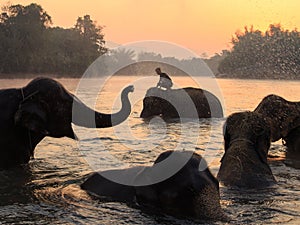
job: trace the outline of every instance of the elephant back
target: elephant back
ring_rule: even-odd
[[[188,88],[178,89],[164,90],[157,88],[150,88],[147,92],[145,98],[160,98],[163,103],[162,104],[165,109],[167,109],[168,115],[164,115],[165,116],[173,117],[200,118],[209,118],[213,117],[218,118],[223,117],[223,109],[221,104],[218,98],[214,95],[208,91],[199,88],[187,87]],[[177,112],[172,114],[173,111]],[[160,113],[164,114],[164,112]]]

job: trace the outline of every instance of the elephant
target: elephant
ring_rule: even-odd
[[[122,107],[120,111],[113,114],[105,114],[94,111],[86,106],[74,95],[68,91],[58,82],[50,78],[44,77],[37,77],[27,84],[25,87],[0,90],[0,168],[5,169],[28,163],[30,158],[34,156],[34,150],[36,146],[44,137],[48,136],[56,138],[65,137],[76,139],[75,135],[72,128],[71,123],[80,126],[98,128],[110,127],[118,124],[124,121],[131,113],[131,106],[128,97],[129,92],[133,92],[133,86],[126,87],[122,92],[121,97],[122,103]],[[92,124],[87,121],[84,115],[90,115],[95,116]]]
[[[225,186],[229,186],[241,188],[261,188],[271,186],[276,183],[275,179],[269,166],[267,160],[267,156],[271,141],[270,138],[271,133],[269,124],[266,118],[265,118],[260,114],[256,112],[245,111],[231,114],[227,119],[224,126],[224,144],[225,152],[221,160],[220,168],[217,177]]]
[[[285,99],[279,96],[273,94],[265,97],[259,104],[254,111],[262,114],[266,118],[268,119],[271,126],[271,141],[274,142],[280,140],[281,138],[285,139],[289,132],[300,125],[300,102],[292,102]]]
[[[150,118],[154,116],[160,116],[165,119],[182,118],[218,118],[223,117],[223,111],[222,106],[219,100],[216,96],[209,92],[205,90],[191,87],[180,89],[176,89],[164,90],[154,87],[147,90],[146,94],[143,100],[143,107],[142,111],[140,115],[141,118]]]
[[[152,166],[133,167],[125,169],[111,170],[93,173],[81,186],[81,188],[94,196],[102,198],[107,198],[111,200],[125,202],[131,204],[137,204],[145,209],[153,209],[156,211],[181,217],[186,217],[198,219],[226,220],[227,218],[220,205],[219,184],[218,180],[213,176],[208,168],[205,160],[197,153],[189,151],[165,151],[159,155]],[[180,169],[172,175],[158,182],[148,183],[139,183],[140,179],[154,180],[156,176],[161,175],[164,171],[155,172],[149,175],[149,171],[153,171],[158,164],[169,158],[168,165],[172,169],[181,163],[185,160],[185,164],[181,165]],[[122,184],[107,177],[108,174],[126,181],[126,184]],[[200,163],[205,166],[205,170],[200,170]]]

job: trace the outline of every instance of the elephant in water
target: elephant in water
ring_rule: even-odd
[[[294,102],[288,101],[281,97],[276,95],[268,95],[262,100],[255,110],[256,112],[261,113],[264,117],[268,119],[271,129],[271,141],[277,141],[281,138],[285,144],[287,148],[286,157],[286,164],[296,168],[300,168],[300,102]]]
[[[58,138],[64,136],[75,139],[75,136],[71,126],[71,122],[79,126],[99,128],[110,127],[122,122],[130,115],[131,107],[128,97],[128,93],[133,91],[133,86],[129,86],[123,90],[121,95],[122,107],[120,111],[114,114],[105,114],[96,112],[84,105],[81,101],[68,91],[58,82],[49,78],[36,78],[30,82],[27,86],[17,89],[10,89],[0,90],[0,168],[7,168],[18,165],[28,163],[30,159],[34,154],[34,150],[37,144],[46,136]],[[94,123],[89,123],[83,115],[90,115],[94,116]]]
[[[282,138],[285,139],[288,135],[289,132],[300,125],[300,102],[292,102],[288,101],[281,97],[276,95],[268,95],[261,101],[254,111],[259,113],[268,119],[271,125],[271,142],[277,141]]]
[[[211,118],[213,117],[218,118],[223,117],[223,111],[222,106],[219,100],[216,96],[209,92],[205,90],[189,87],[188,88],[178,89],[164,90],[157,88],[150,88],[147,92],[145,97],[143,100],[143,109],[140,115],[141,118],[149,118],[155,116],[160,116],[167,119],[171,118]]]
[[[149,208],[172,215],[201,219],[226,220],[226,217],[223,212],[220,205],[219,188],[219,184],[217,180],[211,173],[207,167],[205,160],[199,155],[195,153],[187,151],[182,152],[176,151],[166,151],[159,155],[152,167],[135,167],[127,169],[105,171],[97,173],[93,173],[80,187],[89,193],[101,197],[107,197],[112,200],[121,201],[129,203],[137,203],[141,206]],[[174,174],[156,183],[150,184],[142,184],[138,182],[144,178],[148,181],[152,181],[169,169],[173,170],[179,165],[179,170],[175,170]],[[163,162],[167,158],[167,169],[154,172],[156,166]],[[121,184],[108,178],[110,177],[118,177],[126,183]],[[200,167],[200,163],[205,168]]]
[[[271,170],[267,162],[267,156],[270,145],[270,129],[269,124],[263,116],[255,112],[241,112],[232,114],[228,117],[224,126],[224,142],[225,152],[221,160],[221,165],[217,177],[225,186],[233,186],[245,188],[260,188],[272,185],[275,181]]]

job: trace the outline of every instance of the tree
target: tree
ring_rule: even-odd
[[[17,5],[10,6],[6,8],[7,11],[2,12],[0,20],[1,22],[0,31],[4,39],[4,43],[1,43],[2,56],[6,59],[2,63],[4,67],[3,70],[6,72],[29,72],[31,63],[34,61],[36,62],[40,58],[35,57],[40,51],[43,44],[43,33],[46,29],[51,23],[51,18],[42,8],[42,7],[36,4],[31,4],[27,6]]]
[[[219,54],[220,53],[215,53],[215,55],[207,59],[204,59],[204,60],[213,73],[215,75],[219,75],[220,73],[220,71],[218,69],[219,66],[221,61],[225,59],[228,56],[229,52],[228,50],[224,50]]]
[[[300,64],[299,60],[300,54],[300,36],[298,30],[289,31],[282,28],[280,24],[272,24],[266,32],[262,32],[258,30],[254,30],[252,26],[249,30],[246,26],[244,32],[240,33],[236,33],[232,40],[233,48],[221,62],[218,69],[222,73],[228,74],[231,76],[261,78],[271,77],[284,78],[288,76],[294,78],[298,76],[300,72]]]
[[[144,52],[140,52],[137,57],[138,59],[138,61],[148,60],[149,61],[161,61],[162,59],[162,58],[161,54],[159,54],[152,52],[148,52],[142,51]]]
[[[57,27],[52,28],[50,25],[52,24],[51,18],[41,6],[36,4],[31,4],[27,6],[15,5],[3,7],[0,17],[0,36],[1,40],[0,45],[0,73],[42,73],[65,74],[74,76],[82,74],[94,60],[107,51],[105,47],[104,35],[102,33],[102,27],[98,26],[91,19],[89,15],[83,17],[79,17],[74,27],[69,29]]]
[[[134,62],[135,62],[134,58],[136,54],[134,50],[123,48],[119,48],[116,50],[112,50],[110,56],[111,54],[112,59],[116,65],[123,66],[130,64]]]
[[[104,35],[101,33],[103,28],[101,26],[97,26],[95,22],[92,19],[91,21],[90,15],[84,15],[82,19],[82,17],[78,17],[77,21],[75,25],[75,30],[76,30],[90,43],[96,47],[97,51],[98,51],[103,54],[106,53],[107,49],[104,47],[105,43],[104,39]]]

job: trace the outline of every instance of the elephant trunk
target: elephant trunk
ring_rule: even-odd
[[[112,114],[106,114],[94,111],[83,104],[80,100],[75,97],[74,98],[73,105],[72,122],[76,125],[89,128],[102,128],[111,127],[117,125],[121,123],[125,120],[127,119],[131,112],[131,104],[128,97],[129,92],[133,92],[133,86],[128,86],[122,91],[121,96],[122,107],[121,110],[116,113]]]

